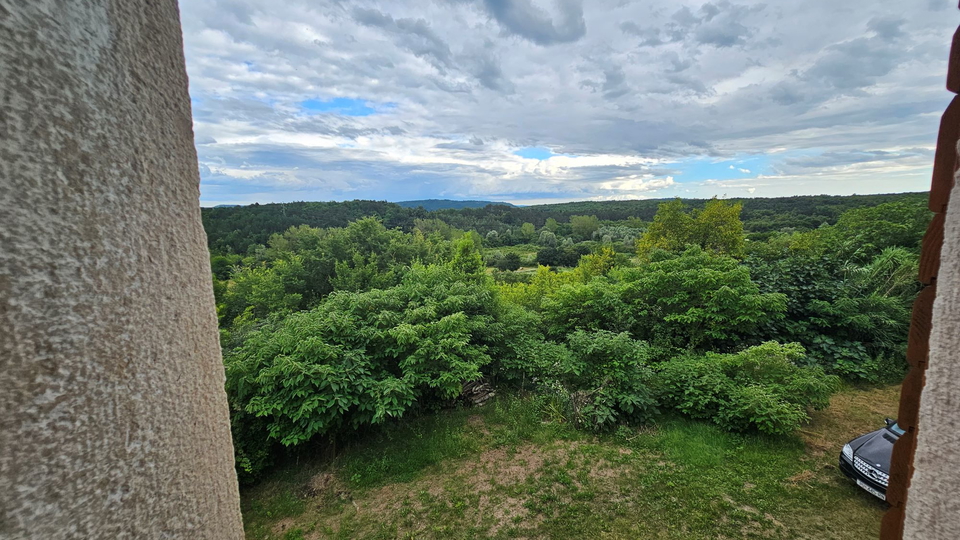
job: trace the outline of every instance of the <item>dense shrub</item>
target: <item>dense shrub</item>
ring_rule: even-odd
[[[543,300],[543,312],[551,336],[565,335],[577,329],[628,331],[636,338],[646,340],[661,349],[704,350],[728,347],[753,334],[762,323],[781,318],[787,298],[777,293],[761,293],[757,284],[751,280],[749,270],[732,258],[710,254],[697,247],[691,247],[680,254],[653,252],[651,263],[632,269],[620,269],[586,283],[565,285]]]
[[[886,248],[863,264],[840,257],[839,248],[817,234],[795,234],[778,237],[761,246],[755,246],[745,261],[764,291],[777,291],[785,294],[787,300],[785,318],[766,321],[760,328],[760,334],[767,339],[801,342],[808,351],[810,360],[829,371],[849,379],[873,382],[898,379],[905,366],[903,359],[911,305],[918,290],[916,278],[918,256],[903,248]]]
[[[417,268],[411,270],[397,287],[360,293],[336,292],[314,310],[297,313],[250,333],[241,346],[225,355],[227,388],[233,410],[238,414],[262,419],[269,439],[287,446],[299,444],[317,435],[337,433],[340,429],[352,429],[402,415],[415,406],[426,406],[459,396],[463,382],[477,380],[494,353],[505,365],[518,362],[514,356],[528,352],[520,336],[526,322],[514,312],[503,315],[490,288],[484,282],[467,279],[465,275],[444,267]],[[242,446],[251,437],[238,434],[238,463],[253,470],[258,466],[257,450]]]
[[[736,431],[756,430],[767,434],[783,434],[791,432],[809,418],[807,412],[808,408],[821,409],[828,405],[830,395],[838,389],[839,381],[838,377],[825,375],[820,367],[806,367],[802,365],[806,351],[797,343],[783,345],[773,342],[768,342],[735,354],[680,357],[657,365],[657,394],[662,405],[695,418],[711,419],[724,428]]]
[[[648,364],[650,354],[648,344],[631,339],[628,334],[603,331],[587,332],[581,330],[571,334],[567,341],[569,353],[561,357],[561,361],[556,367],[556,377],[569,396],[571,412],[575,422],[590,429],[605,429],[623,422],[643,422],[649,420],[656,412],[656,401],[650,388],[653,373]]]
[[[507,253],[495,263],[496,268],[501,271],[514,271],[520,268],[522,263],[519,254],[512,252]]]

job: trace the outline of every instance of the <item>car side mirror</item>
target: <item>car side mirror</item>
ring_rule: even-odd
[[[885,418],[885,425],[888,427],[892,426],[895,422],[896,421],[890,418]]]

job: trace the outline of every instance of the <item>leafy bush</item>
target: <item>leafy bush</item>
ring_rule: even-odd
[[[647,363],[650,356],[647,344],[631,339],[628,333],[615,334],[607,331],[588,332],[576,331],[568,337],[569,354],[564,356],[556,371],[557,379],[568,394],[573,418],[578,425],[597,430],[609,428],[621,422],[643,422],[649,420],[656,412],[656,401],[649,386],[653,374]]]
[[[549,334],[555,336],[565,335],[576,329],[603,329],[617,332],[628,331],[636,338],[646,340],[661,349],[699,350],[731,347],[745,337],[751,336],[762,323],[781,318],[787,298],[777,293],[761,293],[758,286],[751,280],[749,270],[730,257],[713,255],[695,246],[678,255],[661,251],[651,254],[652,262],[638,268],[613,270],[607,277],[601,277],[584,284],[569,284],[543,300],[544,315]]]
[[[770,434],[784,434],[793,431],[808,419],[807,408],[822,409],[829,404],[830,395],[838,389],[839,381],[838,377],[825,375],[820,367],[802,367],[805,351],[801,345],[794,343],[782,345],[774,342],[768,342],[734,354],[721,355],[687,356],[662,363],[657,366],[657,394],[662,404],[694,418],[711,419],[720,426],[733,431],[755,430]]]
[[[515,271],[521,267],[521,259],[518,253],[513,252],[509,252],[496,262],[496,269],[503,271]]]
[[[464,275],[445,267],[415,268],[411,270],[397,287],[360,293],[336,292],[314,310],[297,313],[248,334],[241,347],[225,354],[228,394],[235,412],[262,419],[269,439],[290,447],[318,435],[331,434],[401,416],[415,406],[425,406],[458,397],[464,382],[480,379],[482,368],[491,362],[491,351],[510,360],[511,351],[504,347],[504,340],[510,338],[517,355],[526,350],[516,345],[517,321],[503,321],[492,291],[482,282],[466,279]],[[239,463],[254,473],[259,465],[258,450],[243,447],[250,437],[237,434]]]
[[[807,349],[811,360],[833,373],[849,379],[876,382],[895,379],[902,369],[904,352],[910,318],[910,308],[918,290],[916,278],[917,256],[904,248],[886,248],[863,265],[840,257],[836,249],[813,233],[777,237],[764,246],[754,249],[746,261],[763,290],[785,293],[787,300],[786,318],[768,320],[760,327],[760,334],[766,338],[801,342]]]

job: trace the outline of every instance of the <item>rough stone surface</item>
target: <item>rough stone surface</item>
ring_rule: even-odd
[[[957,490],[960,485],[960,358],[958,354],[960,350],[960,201],[952,200],[947,210],[939,274],[937,280],[937,297],[934,303],[928,365],[926,372],[926,383],[921,396],[917,436],[917,445],[914,461],[915,469],[908,492],[903,537],[908,540],[960,538],[960,497]],[[955,188],[951,199],[960,198]]]
[[[242,529],[207,250],[199,213],[199,184],[177,4],[176,0],[0,0],[0,539],[127,538],[242,538]]]

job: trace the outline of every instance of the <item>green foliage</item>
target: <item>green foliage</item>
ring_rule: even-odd
[[[687,211],[687,206],[678,198],[667,202],[661,203],[652,223],[638,242],[637,248],[642,257],[656,249],[670,251],[677,251],[682,250],[691,237],[694,224],[693,219]]]
[[[470,235],[466,235],[455,243],[454,248],[454,255],[451,263],[451,267],[454,271],[464,275],[475,276],[479,276],[483,275],[485,266],[477,245],[474,238]]]
[[[795,343],[783,345],[773,342],[768,342],[735,354],[680,357],[657,365],[658,396],[664,406],[673,408],[693,418],[711,419],[720,426],[733,431],[755,430],[770,434],[784,434],[792,432],[808,419],[808,408],[821,409],[828,405],[830,395],[839,389],[839,379],[824,374],[819,367],[801,367],[805,352],[802,346]]]
[[[744,253],[744,228],[740,216],[742,208],[741,203],[729,203],[715,198],[707,201],[703,209],[697,209],[687,213],[687,206],[678,198],[660,205],[653,222],[637,243],[638,253],[643,257],[647,257],[655,250],[680,251],[690,244],[696,245],[710,252],[738,257]]]
[[[599,219],[595,216],[579,215],[570,216],[570,225],[573,234],[582,240],[589,240],[592,236],[600,227]]]
[[[351,223],[343,229],[316,229],[306,226],[293,227],[283,233],[271,236],[267,245],[255,248],[250,256],[233,265],[229,277],[221,286],[217,297],[221,322],[226,327],[232,326],[237,318],[245,313],[254,319],[262,319],[271,313],[301,310],[315,305],[324,297],[335,290],[360,291],[396,285],[408,267],[417,262],[426,264],[453,261],[464,267],[472,267],[479,255],[476,234],[456,232],[460,239],[455,242],[446,241],[443,235],[435,229],[428,238],[418,229],[411,235],[395,229],[388,229],[377,219],[366,218]],[[443,223],[436,220],[420,220],[420,227],[443,229]],[[219,266],[237,260],[236,256],[215,258]]]
[[[532,241],[536,234],[536,228],[534,224],[530,223],[523,223],[519,230],[519,234],[523,241],[528,242]]]
[[[544,412],[590,430],[647,421],[660,405],[729,430],[786,434],[806,420],[808,409],[824,406],[839,377],[868,382],[896,382],[904,373],[903,353],[912,302],[916,294],[917,246],[926,215],[918,201],[867,196],[855,204],[888,203],[839,214],[848,198],[791,198],[801,209],[787,218],[764,209],[783,208],[783,201],[705,201],[691,209],[682,201],[560,205],[535,209],[500,206],[407,214],[396,229],[376,217],[357,219],[339,228],[292,227],[233,253],[226,250],[211,257],[238,468],[242,481],[253,481],[280,449],[323,436],[334,437],[394,418],[454,403],[466,382],[484,377],[487,382],[538,390]],[[746,242],[741,214],[749,215],[762,234]],[[639,264],[622,253],[637,244]],[[535,272],[513,272],[535,261],[541,264]],[[500,270],[487,277],[484,261]],[[244,230],[220,240],[240,241]],[[776,232],[782,224],[798,229]]]
[[[424,236],[428,237],[433,235],[437,235],[446,240],[452,240],[463,233],[455,229],[441,219],[424,219],[418,218],[414,220],[414,229],[420,231]]]
[[[234,268],[240,264],[242,259],[241,256],[234,254],[213,254],[211,257],[211,270],[215,278],[219,280],[228,280]]]
[[[564,244],[559,247],[545,247],[536,252],[536,261],[539,265],[555,267],[571,267],[577,265],[581,257],[590,253],[590,248],[583,244],[574,244],[568,237]],[[566,241],[571,241],[567,244]]]
[[[745,261],[764,291],[781,291],[788,298],[785,318],[766,322],[761,333],[767,338],[801,342],[810,353],[810,358],[828,371],[852,379],[873,382],[896,379],[903,371],[903,356],[912,302],[918,290],[916,279],[917,256],[905,248],[886,248],[864,264],[845,258],[837,250],[830,236],[818,233],[781,236],[762,246],[753,247]]]
[[[540,234],[538,240],[538,244],[548,247],[556,247],[558,243],[556,235],[552,232],[548,230],[543,230]]]
[[[521,267],[521,258],[516,252],[509,252],[498,260],[497,260],[495,265],[498,270],[505,271],[515,271]]]
[[[235,409],[265,420],[269,438],[288,446],[298,444],[318,435],[335,433],[344,427],[355,428],[405,414],[419,399],[422,405],[459,396],[462,383],[480,378],[480,368],[491,362],[489,333],[496,320],[496,305],[491,291],[483,285],[462,280],[455,271],[439,268],[415,268],[396,287],[362,293],[337,293],[313,310],[295,314],[251,334],[239,348],[226,354],[227,389]]]
[[[279,259],[269,263],[260,263],[253,266],[235,268],[231,280],[222,286],[218,310],[221,320],[232,321],[243,313],[247,313],[256,318],[262,318],[272,313],[282,313],[297,309],[303,297],[302,292],[304,288],[304,269],[302,259],[295,256],[285,259]]]
[[[578,328],[629,331],[637,338],[647,340],[659,348],[678,349],[704,349],[729,347],[746,336],[752,335],[762,323],[782,317],[787,298],[777,293],[761,293],[758,286],[751,280],[749,271],[731,258],[709,254],[695,246],[679,255],[656,252],[652,263],[633,269],[619,269],[606,278],[595,279],[585,284],[572,284],[559,290],[544,301],[544,317],[551,335],[564,335]]]
[[[627,333],[614,333],[605,331],[587,332],[580,330],[571,334],[568,338],[569,353],[558,366],[558,379],[569,394],[574,419],[577,423],[590,429],[606,429],[622,422],[640,423],[648,421],[656,412],[656,401],[649,387],[652,376],[648,363],[651,355],[646,343],[633,340]]]
[[[920,243],[932,215],[923,201],[911,202],[898,201],[878,205],[873,207],[852,209],[842,214],[836,224],[825,232],[826,240],[847,257],[866,259],[873,257],[885,249],[898,246],[906,248],[915,253],[919,253]]]
[[[661,200],[637,200],[633,201],[592,201],[522,207],[491,205],[480,208],[444,209],[429,212],[423,208],[405,208],[395,204],[377,201],[311,202],[253,205],[228,208],[202,208],[202,216],[211,250],[220,253],[246,253],[248,246],[267,243],[270,236],[304,224],[312,228],[337,228],[364,217],[376,217],[388,227],[412,231],[415,219],[440,219],[451,226],[463,230],[489,231],[497,230],[501,236],[507,229],[518,229],[525,221],[540,227],[556,221],[556,228],[546,228],[558,234],[570,234],[568,221],[572,215],[593,215],[606,222],[619,221],[628,226],[641,227],[653,219]],[[907,194],[836,196],[808,196],[742,199],[745,231],[756,233],[780,231],[787,227],[802,231],[815,229],[825,223],[833,225],[845,210],[872,207],[889,202],[900,202],[911,205],[926,206],[926,193]],[[706,201],[686,199],[684,203],[699,208]]]

